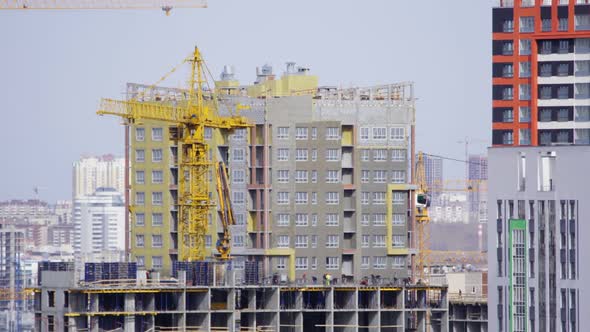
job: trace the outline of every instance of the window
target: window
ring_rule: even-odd
[[[531,40],[520,40],[519,47],[519,51],[520,55],[530,55],[531,53]]]
[[[144,162],[145,160],[145,150],[141,149],[137,149],[136,152],[136,162]]]
[[[513,77],[513,72],[514,72],[512,64],[507,64],[502,67],[502,77],[506,78],[510,78]]]
[[[510,33],[514,31],[514,23],[512,19],[505,19],[503,23],[502,31],[506,33]]]
[[[289,170],[278,170],[277,173],[277,181],[280,183],[285,183],[289,182]]]
[[[373,215],[373,225],[376,226],[385,226],[385,224],[386,214],[381,213],[377,213]]]
[[[575,15],[574,19],[575,25],[575,30],[578,31],[586,31],[590,30],[590,15],[588,14],[582,14],[578,15]]]
[[[339,204],[339,193],[337,192],[326,192],[326,204],[331,205],[335,205]]]
[[[377,161],[378,162],[387,160],[387,150],[385,149],[377,149],[373,150],[373,161]]]
[[[311,173],[311,182],[313,183],[317,183],[317,170],[312,170]]]
[[[316,205],[318,200],[317,197],[318,197],[317,192],[312,192],[311,195],[311,203],[314,205]]]
[[[277,247],[280,248],[288,248],[290,245],[289,236],[287,235],[281,235],[277,236]]]
[[[361,173],[361,183],[369,183],[370,175],[370,171],[368,170],[362,170]]]
[[[360,139],[363,140],[368,140],[369,138],[369,128],[367,127],[361,127],[360,130]]]
[[[548,32],[552,30],[552,22],[551,18],[543,18],[541,24],[541,28],[542,32]]]
[[[143,192],[136,192],[135,197],[136,195],[135,204],[136,205],[144,205],[145,203],[145,193]]]
[[[405,242],[404,235],[393,235],[392,238],[393,247],[403,247],[405,246]]]
[[[244,236],[242,235],[234,235],[233,237],[233,241],[232,245],[235,247],[244,247]]]
[[[507,87],[502,90],[502,99],[505,100],[512,100],[513,98],[513,88],[511,87]]]
[[[549,86],[542,86],[541,89],[540,94],[540,98],[543,99],[550,99],[552,98],[552,94],[551,87]]]
[[[330,270],[339,269],[339,257],[326,257],[326,269]]]
[[[340,150],[338,149],[334,149],[330,148],[326,150],[326,161],[339,161],[340,159]]]
[[[328,170],[326,174],[326,182],[329,183],[336,183],[340,182],[339,170]]]
[[[366,149],[361,149],[361,161],[369,161],[370,159],[370,150]]]
[[[162,246],[162,235],[152,235],[152,248],[161,248]]]
[[[289,214],[281,213],[282,214],[278,214],[277,221],[277,225],[282,227],[289,226]]]
[[[135,241],[135,246],[138,248],[143,248],[145,244],[144,241],[145,243],[144,239],[145,239],[143,234],[136,234]]]
[[[306,127],[296,127],[296,140],[307,140],[308,138],[308,128]]]
[[[396,170],[392,171],[392,177],[391,182],[394,183],[405,183],[406,179],[405,178],[405,171],[399,170]]]
[[[289,159],[289,149],[285,148],[279,148],[277,151],[277,160],[280,161],[288,161]]]
[[[561,63],[563,64],[559,64],[557,68],[557,75],[560,76],[568,76],[569,74],[569,65],[566,63]]]
[[[206,235],[205,238],[205,247],[210,248],[212,245],[212,236],[210,235]]]
[[[311,151],[311,159],[312,161],[316,161],[317,159],[317,148],[312,148]]]
[[[160,184],[163,183],[163,171],[159,170],[156,170],[152,171],[152,183],[156,184]]]
[[[211,139],[212,137],[212,128],[210,127],[205,127],[204,132],[204,138],[207,139]]]
[[[49,291],[48,289],[47,293],[48,299],[48,306],[51,307],[55,307],[55,291]]]
[[[395,268],[401,268],[405,267],[405,257],[403,256],[393,256],[392,259],[392,267]]]
[[[163,196],[162,192],[153,192],[152,195],[152,205],[162,205]]]
[[[308,258],[306,257],[296,257],[295,260],[295,269],[298,270],[307,270],[308,268]]]
[[[373,139],[376,140],[383,140],[387,139],[387,128],[383,127],[374,127],[372,131],[373,131]]]
[[[404,225],[405,223],[405,215],[403,214],[398,213],[394,213],[392,217],[392,224],[395,225]]]
[[[369,226],[370,216],[369,214],[363,213],[361,216],[361,225],[364,226]]]
[[[162,226],[163,222],[163,214],[161,213],[152,213],[152,226]]]
[[[308,171],[306,170],[296,170],[296,179],[295,177],[296,183],[307,183],[308,181]]]
[[[504,42],[502,45],[502,55],[512,55],[513,53],[513,42],[509,41],[510,42]]]
[[[520,62],[519,67],[519,77],[524,78],[529,78],[531,75],[531,63],[529,62]]]
[[[278,192],[277,195],[277,204],[280,205],[285,205],[289,204],[289,192]]]
[[[568,18],[559,18],[558,25],[558,31],[567,31],[568,29]],[[561,47],[560,50],[561,52]]]
[[[245,215],[241,213],[237,213],[235,216],[235,221],[236,225],[245,225]]]
[[[361,269],[368,269],[370,264],[370,256],[362,256],[361,259]]]
[[[381,205],[385,204],[385,199],[386,193],[384,192],[373,192],[373,199],[372,203],[375,205]]]
[[[396,140],[399,141],[404,140],[405,136],[405,128],[401,127],[392,127],[390,130],[390,137],[392,140]]]
[[[239,162],[244,161],[245,159],[245,152],[243,148],[234,148],[232,151],[232,161]]]
[[[277,270],[282,270],[286,269],[286,257],[276,257],[276,266]]]
[[[362,205],[366,205],[370,204],[370,192],[363,192],[365,191],[361,192],[361,203]]]
[[[308,246],[308,235],[296,235],[295,240],[295,248],[307,248]]]
[[[530,84],[520,84],[519,87],[519,100],[530,100],[531,98],[531,88]]]
[[[233,136],[233,140],[240,141],[244,140],[246,137],[246,129],[244,128],[237,128],[239,129],[235,129]]]
[[[313,256],[311,259],[311,268],[312,270],[316,270],[317,268],[317,257]]]
[[[569,87],[567,86],[561,86],[559,87],[558,88],[558,99],[568,99],[569,97]]]
[[[385,269],[386,265],[386,256],[376,256],[374,257],[373,258],[373,268],[376,269]]]
[[[136,184],[144,184],[145,182],[145,172],[143,171],[136,171],[135,174]]]
[[[564,122],[569,120],[569,113],[568,109],[564,108],[560,109],[558,109],[557,120],[561,122]]]
[[[138,128],[135,129],[136,136],[135,134],[136,140],[137,141],[144,141],[145,137],[145,129],[140,127]]]
[[[152,268],[158,270],[162,268],[163,264],[162,260],[162,256],[152,256]]]
[[[295,226],[308,226],[308,214],[304,213],[297,213],[295,216]]]
[[[135,216],[135,221],[137,226],[141,226],[145,225],[145,214],[143,213],[136,213]]]
[[[138,269],[139,268],[141,268],[145,267],[145,257],[143,256],[136,256],[136,261]]]
[[[163,135],[163,128],[152,128],[152,140],[155,141],[162,141]]]
[[[232,203],[236,205],[243,205],[245,202],[245,193],[240,191],[234,191],[232,194]]]
[[[311,235],[311,248],[317,248],[317,242],[318,236],[316,235]]]
[[[308,193],[306,192],[296,192],[295,200],[295,204],[300,204],[298,205],[304,204],[308,204]]]
[[[232,182],[235,183],[245,183],[245,171],[243,170],[232,170]]]
[[[335,213],[327,213],[326,216],[326,226],[338,226],[339,224],[339,215]]]
[[[405,161],[406,157],[406,155],[405,150],[401,149],[393,149],[392,151],[391,149],[392,157],[392,161]]]
[[[340,135],[339,128],[337,127],[328,127],[326,133],[326,139],[329,140],[336,140],[340,139]]]
[[[48,315],[47,318],[47,331],[50,332],[54,332],[55,330],[55,320],[53,315]],[[48,291],[48,295],[50,300],[49,305],[50,307],[54,307],[55,306],[55,302],[54,297],[55,291]]]
[[[364,248],[369,248],[370,246],[370,235],[362,235],[361,247]]]
[[[384,248],[385,246],[385,235],[373,235],[373,248]]]
[[[373,183],[386,183],[387,179],[387,171],[383,170],[376,170],[374,171],[373,172]]]
[[[311,216],[311,226],[315,227],[317,226],[318,218],[318,217],[317,213],[313,213]]]
[[[530,107],[520,107],[519,112],[519,122],[524,123],[529,123],[530,121]]]
[[[317,138],[317,127],[312,127],[311,134],[311,136],[312,140],[316,140]]]
[[[507,131],[509,132],[504,132],[502,135],[502,140],[503,144],[508,144],[506,145],[513,144],[513,132],[511,131]]]
[[[280,139],[288,139],[289,137],[289,127],[278,127],[277,134],[277,138]]]
[[[520,31],[521,33],[525,33],[534,32],[534,17],[521,17],[520,20]]]
[[[326,248],[339,248],[339,236],[337,235],[327,235],[326,240]]]
[[[394,192],[393,195],[393,204],[403,204],[405,199],[405,194],[402,192]]]
[[[297,148],[296,151],[296,161],[307,161],[308,159],[308,149],[304,148]]]
[[[152,162],[161,162],[162,160],[162,149],[152,149]]]

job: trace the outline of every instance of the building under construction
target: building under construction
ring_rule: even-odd
[[[102,280],[85,283],[76,282],[73,271],[40,271],[41,285],[35,292],[36,331],[307,331],[448,331],[448,301],[446,287],[431,287],[404,284],[400,281],[369,280],[361,283],[340,283],[329,285],[321,283],[289,284],[274,280],[258,284],[236,283],[232,270],[224,269],[227,265],[216,264],[211,278],[204,284],[200,278],[199,286],[188,280],[182,272],[178,278],[160,278],[156,272],[148,278],[139,272],[137,278],[122,280]]]

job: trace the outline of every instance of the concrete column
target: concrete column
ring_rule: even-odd
[[[127,312],[134,312],[135,310],[135,294],[131,293],[126,293],[124,297],[124,310]],[[135,315],[125,315],[124,318],[124,325],[125,331],[134,331],[135,329]]]

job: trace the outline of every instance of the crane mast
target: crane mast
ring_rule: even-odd
[[[143,120],[152,120],[166,122],[176,126],[178,130],[176,135],[172,139],[178,143],[179,147],[178,176],[178,225],[179,261],[193,261],[205,259],[205,236],[208,231],[208,217],[210,209],[215,205],[209,194],[208,175],[213,163],[208,156],[209,146],[205,138],[205,127],[229,130],[240,128],[246,128],[251,126],[246,118],[237,115],[224,117],[219,116],[216,111],[216,97],[210,92],[204,95],[204,62],[199,49],[195,48],[193,54],[184,61],[191,63],[191,73],[189,79],[187,100],[178,105],[162,102],[146,102],[136,99],[125,101],[121,101],[109,99],[103,99],[97,114],[102,115],[114,115],[125,119],[128,125]]]
[[[416,183],[417,187],[415,195],[415,217],[417,228],[418,251],[415,269],[416,273],[415,280],[424,283],[428,283],[428,271],[430,267],[429,257],[430,247],[430,240],[429,227],[430,219],[428,209],[430,205],[430,200],[427,187],[425,174],[424,157],[423,152],[419,152],[416,165]]]
[[[219,207],[223,229],[223,234],[218,240],[216,244],[217,251],[219,252],[221,261],[230,259],[231,248],[230,244],[231,240],[230,226],[235,224],[235,221],[231,204],[228,175],[226,166],[221,160],[217,165],[217,189],[219,201]]]

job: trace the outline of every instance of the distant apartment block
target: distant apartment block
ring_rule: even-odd
[[[468,208],[469,222],[476,223],[483,223],[487,222],[487,200],[488,166],[488,159],[486,155],[469,155],[468,162]]]
[[[424,165],[426,181],[427,186],[433,202],[437,202],[439,199],[444,186],[443,179],[444,181],[443,172],[443,158],[428,155],[424,155]]]
[[[121,194],[113,188],[98,188],[93,195],[79,197],[74,202],[74,249],[76,256],[84,261],[99,261],[107,257],[110,259],[113,257],[123,257],[125,249],[125,207],[123,198]]]
[[[245,260],[262,262],[267,273],[277,273],[292,279],[320,277],[325,273],[341,276],[380,274],[406,276],[410,243],[408,185],[410,181],[410,140],[414,108],[413,85],[405,83],[362,88],[340,89],[333,87],[318,87],[317,77],[308,74],[308,70],[289,63],[285,74],[277,79],[269,65],[259,69],[255,85],[240,86],[227,69],[215,86],[222,97],[219,113],[227,114],[238,106],[247,107],[239,112],[251,120],[253,127],[247,130],[237,130],[230,135],[210,128],[205,133],[214,160],[223,160],[229,167],[234,212],[237,225],[232,226],[234,266],[238,270],[243,269]],[[170,128],[161,124],[146,122],[131,129],[131,204],[133,210],[130,245],[132,255],[141,266],[164,271],[177,259],[177,172],[176,163],[180,148],[170,138]],[[163,101],[183,98],[179,90],[156,88],[152,96],[145,93],[146,86],[130,84],[128,90],[131,97],[142,91],[142,99],[157,98]],[[214,245],[221,228],[216,211],[212,210],[206,244],[210,255],[215,253]],[[216,197],[212,173],[211,196]]]
[[[73,198],[91,195],[99,188],[115,188],[119,193],[124,193],[125,166],[124,162],[124,158],[118,158],[111,155],[106,155],[99,157],[83,157],[78,161],[74,162],[73,167]]]
[[[497,0],[493,13],[493,109],[492,141],[494,146],[512,146],[569,144],[584,145],[590,144],[590,3],[586,0]]]
[[[585,331],[590,321],[587,314],[590,310],[590,300],[585,295],[588,291],[588,276],[590,272],[590,261],[586,254],[590,249],[589,241],[583,241],[590,233],[590,227],[586,221],[590,215],[590,180],[585,175],[590,158],[590,147],[557,146],[553,147],[529,147],[489,148],[490,173],[489,202],[490,220],[488,228],[489,300],[489,331]]]

